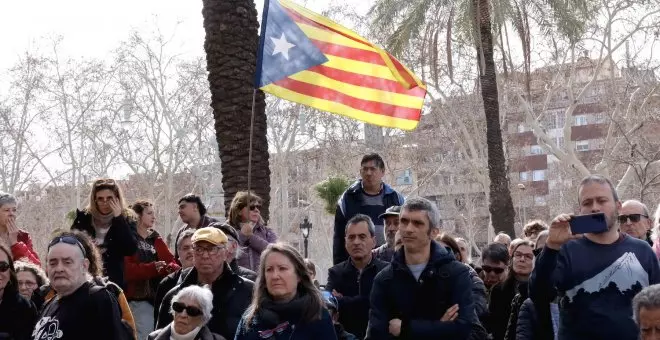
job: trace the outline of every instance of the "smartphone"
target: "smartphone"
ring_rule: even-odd
[[[330,299],[331,296],[332,298],[332,293],[328,291],[324,290],[321,290],[322,294],[325,299]]]
[[[572,234],[596,233],[600,233],[604,232],[608,230],[607,224],[604,213],[594,213],[596,214],[578,215],[572,217],[569,222]]]

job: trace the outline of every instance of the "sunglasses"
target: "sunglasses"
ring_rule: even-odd
[[[115,180],[111,179],[99,179],[101,180],[96,180],[94,183],[95,186],[108,185],[114,185],[116,184]]]
[[[79,243],[78,239],[72,236],[61,236],[53,239],[49,244],[47,248],[48,250],[53,246],[60,243],[63,243],[76,246],[80,249],[84,257],[86,258],[86,252],[84,248],[80,242]]]
[[[180,302],[173,302],[172,305],[172,309],[177,313],[181,313],[185,310],[188,316],[195,317],[199,316],[203,314],[202,310],[196,307],[191,306],[187,306],[184,304]]]
[[[629,214],[627,215],[619,215],[618,218],[619,223],[624,224],[626,223],[629,218],[632,223],[635,223],[640,221],[642,217],[647,218],[648,218],[648,216],[644,214]]]
[[[259,210],[261,209],[261,205],[250,205],[249,208],[250,211],[253,211],[258,209]]]
[[[493,272],[496,274],[501,274],[504,272],[505,268],[497,267],[486,266],[482,266],[482,270],[486,272],[487,273]]]
[[[0,263],[0,272],[5,272],[9,270],[10,268],[9,262],[3,261],[1,262]]]

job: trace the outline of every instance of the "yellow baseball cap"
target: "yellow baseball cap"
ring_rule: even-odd
[[[205,228],[200,228],[195,231],[191,238],[191,241],[193,244],[201,241],[205,241],[215,245],[227,244],[228,240],[227,236],[220,229],[213,227],[203,227]]]

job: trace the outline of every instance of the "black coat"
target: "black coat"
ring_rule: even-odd
[[[492,340],[504,340],[511,312],[511,304],[517,292],[517,281],[512,275],[504,281],[492,287],[490,294],[489,307],[489,313],[486,324],[486,329],[492,336]]]
[[[455,260],[452,254],[435,242],[431,242],[431,256],[418,281],[406,265],[404,247],[395,254],[392,264],[380,272],[375,278],[370,299],[371,307],[366,340],[384,340],[393,338],[388,331],[390,320],[397,318],[402,320],[400,339],[430,340],[443,339],[467,339],[472,330],[473,325],[478,323],[474,309],[471,278],[468,268],[463,264]],[[459,314],[457,320],[450,322],[440,322],[441,318],[453,304],[459,304]]]
[[[240,276],[254,282],[255,281],[256,281],[257,276],[256,272],[253,271],[249,269],[238,265],[238,263],[236,259],[234,259],[230,264],[230,268],[236,273]]]
[[[136,227],[136,223],[123,215],[112,219],[111,226],[105,237],[104,244],[105,249],[102,253],[104,276],[107,276],[109,280],[118,285],[124,290],[126,290],[126,284],[124,278],[124,257],[133,255],[137,250],[137,242],[133,235],[133,231]],[[72,230],[77,230],[86,232],[93,240],[96,236],[96,231],[92,224],[92,215],[85,211],[77,210],[77,215],[71,227]]]
[[[153,306],[154,306],[154,329],[157,329],[156,326],[161,305],[164,298],[168,292],[176,286],[179,282],[181,274],[184,269],[180,269],[163,278],[160,282],[157,288]]]
[[[511,304],[511,310],[507,328],[505,335],[505,340],[516,340],[516,330],[518,322],[519,314],[521,307],[523,303],[528,297],[528,282],[521,282],[518,286],[518,293],[514,297]]]
[[[171,329],[169,325],[165,327],[152,332],[148,335],[147,340],[170,340],[171,334]],[[211,332],[208,328],[209,327],[203,326],[197,335],[193,340],[226,340],[225,338],[217,334]]]
[[[28,300],[21,296],[14,290],[6,288],[0,303],[0,339],[7,339],[3,336],[9,336],[8,339],[19,340],[26,340],[31,339],[32,332],[37,320],[37,312],[35,306]]]
[[[222,275],[212,284],[211,290],[213,294],[213,302],[212,317],[207,325],[211,332],[216,333],[228,339],[234,339],[237,328],[243,314],[251,302],[254,283],[251,281],[241,277],[231,271],[230,267],[225,263]],[[171,304],[172,297],[182,289],[189,286],[198,284],[198,278],[196,268],[186,268],[182,273],[178,284],[166,294],[159,308],[159,314],[157,322],[157,329],[163,328],[171,323],[173,319],[172,315],[169,313]]]
[[[343,297],[338,297],[339,321],[343,326],[347,332],[351,333],[361,339],[365,336],[368,320],[370,306],[369,301],[374,279],[379,272],[390,264],[372,257],[372,260],[360,273],[350,260],[345,261],[332,267],[328,271],[328,282],[325,289],[330,292],[335,290],[343,295]]]
[[[524,300],[521,306],[517,322],[515,340],[554,340],[554,332],[552,324],[552,318],[549,304],[534,303],[531,299],[528,298]],[[541,322],[541,319],[548,319],[544,322]],[[537,313],[542,310],[545,313]]]

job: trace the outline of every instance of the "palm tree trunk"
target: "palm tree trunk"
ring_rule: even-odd
[[[486,119],[487,132],[488,162],[490,185],[490,196],[489,209],[492,219],[493,228],[497,232],[503,231],[513,237],[515,236],[514,222],[515,218],[515,212],[509,187],[506,168],[506,161],[503,149],[503,144],[499,112],[499,101],[493,47],[489,0],[473,0],[478,13],[477,22],[479,29],[481,43],[480,45],[481,51],[477,51],[478,58],[485,58],[479,63],[481,91]]]
[[[211,94],[211,106],[214,114],[216,137],[219,147],[226,212],[236,192],[247,189],[248,177],[249,136],[257,49],[259,44],[257,13],[253,0],[203,0],[204,27],[206,35],[204,46],[206,52],[208,76]],[[269,156],[266,136],[265,95],[259,90],[256,98],[252,166],[252,191],[262,197],[263,201],[261,214],[266,222],[269,218],[270,184]]]

